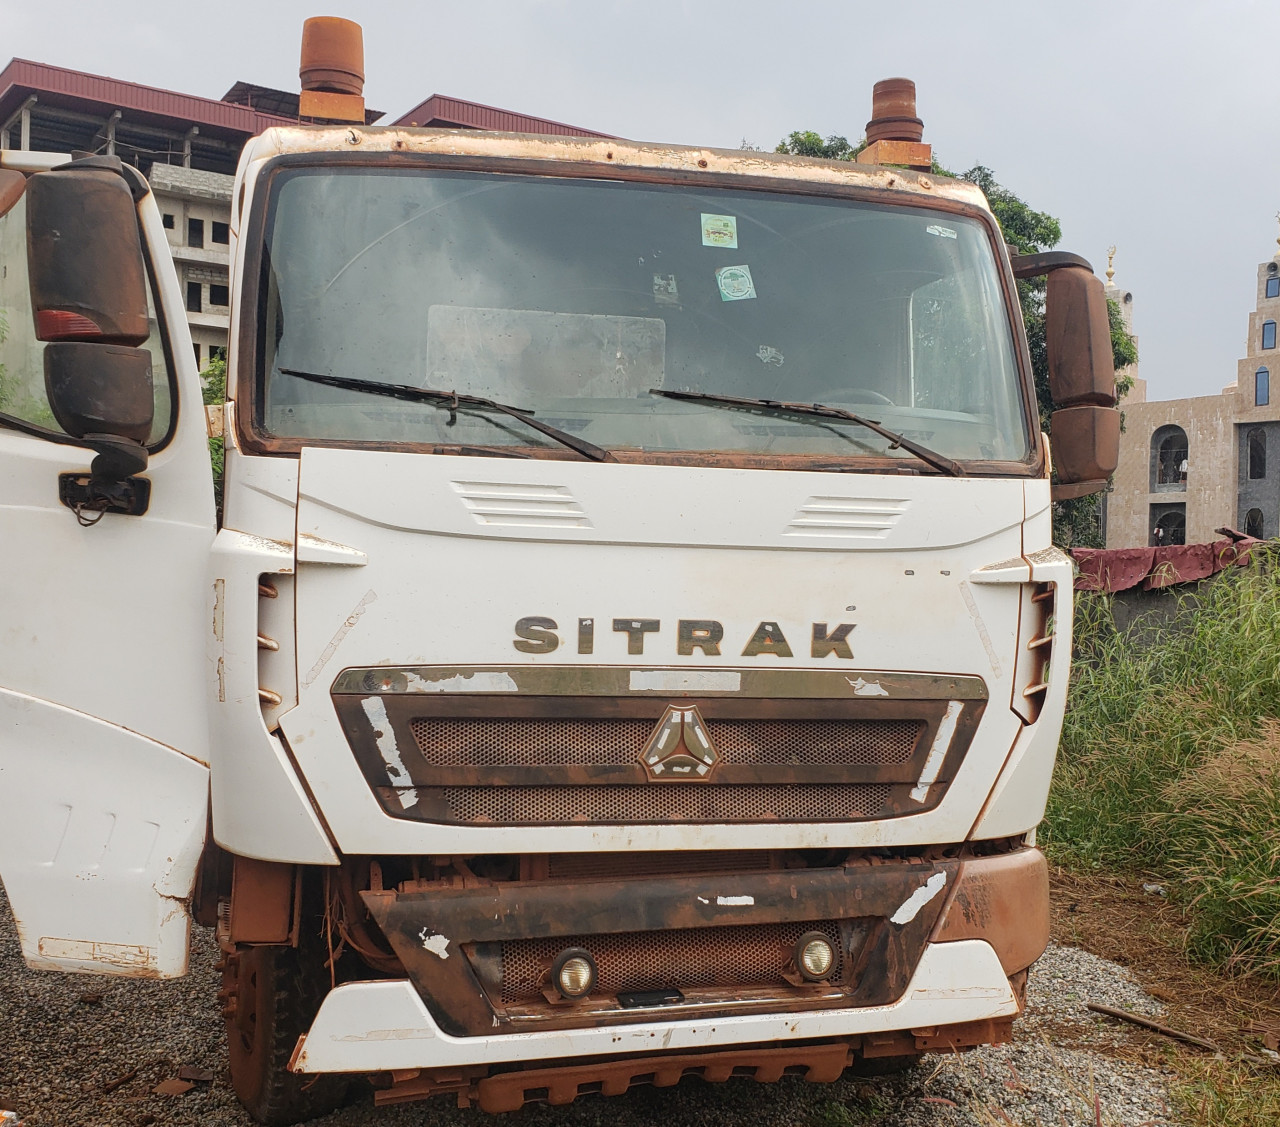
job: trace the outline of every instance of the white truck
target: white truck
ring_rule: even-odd
[[[268,130],[245,148],[234,189],[224,508],[216,519],[201,388],[161,219],[143,177],[113,159],[0,152],[0,872],[31,968],[166,978],[186,972],[192,918],[218,928],[233,1084],[261,1123],[293,1123],[334,1107],[355,1075],[371,1076],[380,1103],[450,1092],[491,1112],[684,1076],[835,1079],[847,1068],[1006,1039],[1048,932],[1047,867],[1035,847],[1065,704],[1073,564],[1050,544],[1050,447],[1041,433],[1015,278],[1046,272],[1058,492],[1096,490],[1114,466],[1117,424],[1103,287],[1072,255],[1012,259],[978,189],[928,172],[911,112],[877,112],[872,165],[652,144],[335,124],[359,98],[341,61],[311,69],[311,114],[332,124]]]

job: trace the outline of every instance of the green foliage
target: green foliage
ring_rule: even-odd
[[[839,160],[852,160],[865,146],[865,141],[853,145],[843,136],[833,135],[823,139],[818,133],[810,131],[794,131],[777,145],[775,152],[779,153]]]
[[[1280,720],[1280,556],[1264,555],[1249,569],[1232,570],[1200,584],[1193,594],[1168,595],[1133,628],[1117,630],[1110,597],[1085,594],[1079,599],[1075,627],[1076,656],[1057,770],[1042,839],[1059,859],[1084,866],[1147,872],[1173,890],[1188,914],[1190,951],[1209,963],[1280,975]]]
[[[6,383],[6,366],[0,363],[0,410],[7,410],[11,393]],[[0,344],[3,344],[8,334],[9,325],[4,311],[0,308]]]
[[[203,402],[207,405],[224,404],[226,397],[226,362],[224,357],[219,355],[212,358],[201,373]],[[225,469],[225,446],[224,439],[221,435],[208,438],[209,451],[214,484],[216,507],[220,518],[222,510],[224,473]]]

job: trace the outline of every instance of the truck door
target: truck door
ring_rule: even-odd
[[[0,152],[0,762],[0,873],[29,966],[164,978],[186,972],[191,888],[204,837],[208,803],[207,726],[204,690],[205,575],[215,522],[204,412],[183,306],[159,213],[141,175],[108,157],[76,162],[44,154]]]

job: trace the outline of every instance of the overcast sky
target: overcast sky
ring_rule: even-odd
[[[348,16],[364,24],[368,104],[396,116],[438,92],[638,139],[734,147],[744,139],[769,149],[795,128],[859,139],[869,116],[871,85],[879,78],[901,75],[915,79],[926,138],[943,164],[959,171],[981,162],[1030,204],[1061,219],[1064,248],[1087,256],[1101,276],[1109,244],[1117,245],[1116,283],[1134,293],[1135,322],[1150,399],[1212,394],[1234,379],[1254,301],[1256,264],[1275,254],[1280,204],[1279,5],[1272,0],[1120,0],[1061,3],[910,0],[889,4],[757,0],[469,0],[463,3],[365,2],[95,0],[91,3],[0,0],[0,65],[11,55],[217,99],[238,79],[295,91],[302,19],[317,14]]]

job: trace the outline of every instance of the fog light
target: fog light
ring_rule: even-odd
[[[796,945],[796,964],[802,976],[809,981],[820,981],[829,977],[835,965],[835,951],[829,938],[821,932],[808,932],[801,936]]]
[[[585,997],[596,984],[596,966],[589,952],[581,948],[568,948],[560,953],[553,964],[552,973],[557,988],[564,997],[574,999]]]

